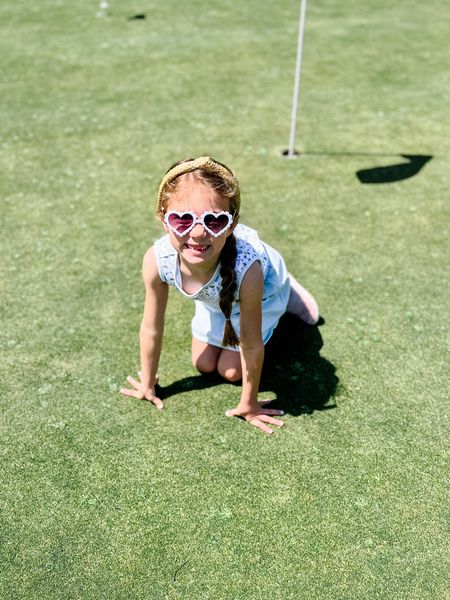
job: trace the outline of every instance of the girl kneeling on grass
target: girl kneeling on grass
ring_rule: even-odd
[[[141,368],[139,382],[130,376],[126,379],[134,389],[122,388],[122,394],[148,400],[161,410],[164,404],[156,395],[157,371],[161,350],[169,284],[173,285],[183,296],[195,300],[195,315],[192,321],[192,362],[201,373],[216,372],[232,383],[242,379],[241,399],[237,407],[226,412],[226,416],[237,416],[267,433],[273,432],[269,425],[283,426],[283,422],[271,415],[282,415],[284,411],[266,408],[257,399],[265,346],[283,314],[288,311],[312,326],[318,322],[319,314],[316,300],[288,273],[283,259],[274,249],[260,240],[256,231],[239,223],[240,197],[239,183],[231,170],[208,156],[182,161],[171,167],[160,184],[157,213],[167,233],[144,254],[143,275],[146,292],[144,312],[140,332]]]

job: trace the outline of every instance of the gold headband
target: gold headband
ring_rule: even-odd
[[[230,182],[235,185],[237,190],[236,199],[236,213],[239,214],[240,204],[239,183],[232,172],[220,164],[216,162],[211,158],[207,156],[203,156],[193,160],[184,162],[177,165],[168,171],[160,183],[158,195],[158,212],[160,212],[163,194],[163,190],[166,184],[183,174],[188,173],[200,169],[210,173],[216,174],[223,178],[225,181]]]

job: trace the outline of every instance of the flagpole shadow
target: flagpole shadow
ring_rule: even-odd
[[[433,156],[421,155],[410,155],[402,154],[401,157],[407,159],[407,162],[397,163],[392,165],[382,166],[378,166],[371,168],[357,171],[356,175],[360,182],[364,184],[374,184],[391,183],[404,180],[412,177],[418,174],[427,162],[431,160]]]
[[[404,161],[386,165],[377,165],[373,167],[356,171],[355,175],[362,184],[383,184],[396,182],[411,178],[418,174],[423,168],[433,157],[432,155],[421,155],[397,153],[395,154],[387,153],[365,152],[332,152],[306,151],[304,152],[295,152],[296,156],[351,157],[367,157],[398,158],[407,159]],[[286,151],[282,151],[282,155],[287,156]]]

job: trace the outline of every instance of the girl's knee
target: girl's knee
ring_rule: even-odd
[[[200,355],[193,359],[193,366],[199,371],[203,373],[211,373],[215,371],[217,367],[217,361],[213,357]]]
[[[192,343],[192,365],[198,370],[203,373],[209,373],[214,372],[217,368],[217,363],[220,353],[220,348],[212,346],[209,344],[205,343],[193,338]]]
[[[218,361],[217,368],[219,374],[227,380],[231,382],[239,382],[242,378],[242,370],[240,361],[240,357],[239,353],[234,352],[230,353],[229,351],[223,351],[220,356]]]
[[[219,368],[218,366],[218,370],[219,374],[227,380],[234,383],[240,381],[242,378],[242,374],[240,369],[235,368],[231,367],[225,368]]]

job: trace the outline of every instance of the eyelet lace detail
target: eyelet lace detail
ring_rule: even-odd
[[[265,278],[269,268],[269,260],[264,245],[261,241],[256,230],[253,229],[244,225],[238,224],[235,229],[235,234],[237,241],[237,257],[235,265],[235,268],[239,283],[240,282],[239,275],[242,271],[246,271],[248,267],[256,260],[260,261],[263,272]]]
[[[161,279],[167,284],[175,286],[175,278],[177,262],[177,254],[170,242],[168,234],[154,242],[155,253]]]
[[[181,288],[181,276],[179,275],[178,256],[176,251],[170,243],[169,236],[165,236],[156,241],[154,246],[161,278],[166,283],[175,287],[183,296],[218,307],[221,287],[221,278],[218,268],[212,279],[193,295],[188,294]],[[238,285],[235,297],[236,302],[239,298],[239,290],[244,274],[253,262],[260,261],[265,279],[269,269],[269,261],[263,244],[256,231],[244,225],[239,224],[235,229],[237,255],[235,265],[235,269]]]

